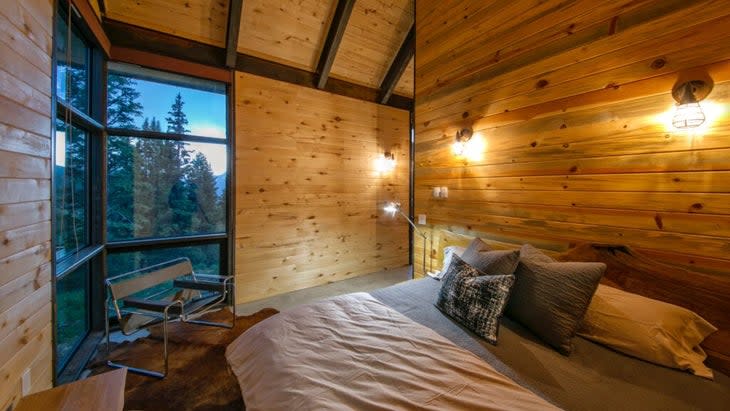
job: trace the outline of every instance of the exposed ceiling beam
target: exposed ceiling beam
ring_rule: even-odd
[[[339,0],[329,28],[328,34],[321,52],[316,72],[318,73],[317,88],[324,89],[328,79],[330,71],[346,28],[356,0]]]
[[[209,66],[220,69],[225,68],[226,49],[201,43],[175,36],[104,18],[104,27],[115,49],[123,48],[137,50],[154,55],[165,56]],[[318,74],[241,53],[237,53],[235,69],[239,71],[287,82],[310,88],[317,88]],[[326,84],[323,90],[332,93],[374,103],[378,103],[378,90],[337,79],[330,79]],[[401,109],[410,110],[413,106],[413,99],[395,95],[390,99],[387,105]],[[175,71],[175,66],[169,68]]]
[[[235,67],[236,62],[237,52],[239,33],[242,16],[243,0],[230,0],[227,31],[226,48],[226,59],[225,66],[231,68]]]
[[[109,19],[103,19],[103,26],[113,46],[140,50],[189,61],[216,67],[225,67],[225,49],[197,42],[183,38]]]
[[[395,58],[381,84],[378,102],[382,104],[386,104],[392,96],[395,88],[414,54],[415,46],[415,25],[412,25]]]

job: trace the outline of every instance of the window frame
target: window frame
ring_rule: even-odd
[[[187,76],[218,82],[225,86],[226,99],[225,103],[226,115],[226,138],[222,138],[185,134],[121,128],[115,127],[106,129],[106,136],[153,139],[186,142],[195,142],[221,145],[226,147],[226,170],[224,218],[224,228],[222,232],[218,233],[195,234],[167,237],[153,237],[138,239],[115,240],[106,242],[105,247],[107,254],[136,252],[157,249],[218,244],[220,252],[219,259],[219,275],[227,275],[232,272],[232,223],[233,197],[231,193],[233,173],[233,126],[231,109],[233,100],[232,96],[233,90],[232,84],[212,79],[160,68],[135,62],[139,66],[152,70]],[[126,61],[112,59],[108,61],[130,64]],[[107,102],[103,103],[105,110]]]
[[[98,102],[105,99],[105,84],[106,60],[103,51],[92,41],[93,35],[83,20],[66,0],[59,0],[54,8],[52,63],[52,92],[51,119],[52,153],[51,163],[55,168],[57,120],[86,133],[86,171],[85,176],[87,188],[86,199],[86,230],[89,244],[58,259],[56,252],[56,233],[58,222],[55,217],[58,200],[55,194],[56,183],[55,173],[51,173],[51,207],[53,211],[51,221],[52,310],[53,340],[52,348],[53,352],[52,361],[54,385],[75,380],[83,369],[82,365],[90,358],[91,350],[80,350],[95,332],[103,327],[103,313],[98,313],[104,298],[103,282],[105,269],[104,260],[103,194],[105,190],[104,183],[100,177],[105,174],[105,163],[99,161],[99,152],[105,148],[104,110],[100,110]],[[57,284],[84,264],[88,264],[89,270],[87,281],[87,329],[84,334],[76,343],[68,357],[60,365],[57,351],[58,333],[58,323]],[[88,114],[81,111],[59,96],[57,89],[59,56],[56,51],[57,26],[58,18],[64,18],[66,22],[71,22],[70,31],[80,38],[88,51],[86,56],[88,89]],[[67,117],[72,120],[66,124]]]
[[[227,164],[225,190],[225,224],[223,233],[183,237],[107,242],[106,212],[107,204],[107,140],[110,132],[121,136],[125,130],[111,128],[107,130],[107,87],[109,52],[108,46],[94,32],[94,22],[88,22],[82,13],[77,13],[73,0],[59,0],[54,3],[51,91],[51,165],[55,165],[55,149],[56,119],[64,120],[69,110],[72,118],[71,126],[87,131],[87,142],[88,211],[89,245],[60,259],[55,258],[56,202],[54,173],[51,173],[51,222],[52,352],[53,385],[70,382],[77,379],[101,342],[106,321],[104,317],[104,305],[106,301],[107,253],[139,251],[168,247],[219,244],[220,255],[219,265],[221,274],[233,274],[235,228],[234,223],[235,197],[233,193],[235,174],[235,85],[230,71],[181,60],[173,60],[182,64],[171,70],[170,60],[159,56],[121,48],[115,51],[116,61],[224,83],[226,96],[226,139],[198,136],[184,135],[186,141],[225,144]],[[57,372],[57,310],[56,287],[57,281],[88,262],[90,272],[88,296],[89,312],[87,335],[79,342],[61,370]],[[57,93],[57,68],[56,37],[58,17],[62,16],[67,22],[70,14],[71,30],[82,39],[90,51],[88,57],[88,115],[67,103]],[[174,139],[173,134],[163,133],[159,138]]]

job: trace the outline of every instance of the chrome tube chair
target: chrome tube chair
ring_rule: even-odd
[[[225,276],[196,274],[188,257],[173,260],[109,278],[105,281],[108,293],[105,308],[106,325],[105,330],[107,358],[110,352],[110,333],[109,314],[110,304],[113,309],[122,333],[128,337],[149,326],[162,322],[163,334],[163,352],[164,368],[162,372],[141,368],[132,367],[108,360],[106,365],[116,368],[127,367],[129,371],[143,375],[162,379],[168,374],[168,343],[167,326],[169,322],[175,321],[210,326],[233,328],[236,316],[233,280],[233,276]],[[206,321],[196,319],[206,313],[224,307],[231,303],[232,320],[230,324]],[[143,294],[147,290],[150,295],[137,297],[136,294]],[[164,288],[158,291],[153,288]]]

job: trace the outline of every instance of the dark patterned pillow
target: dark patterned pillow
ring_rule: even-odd
[[[475,333],[483,337],[490,343],[496,346],[500,319],[508,300],[510,290],[516,278],[512,275],[485,275],[465,262],[457,255],[453,255],[450,265],[446,271],[436,305],[440,309]]]

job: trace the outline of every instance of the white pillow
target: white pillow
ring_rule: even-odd
[[[461,257],[466,249],[465,247],[457,246],[446,246],[443,251],[444,252],[443,265],[440,271],[434,274],[434,278],[441,279],[446,272],[451,262],[453,254],[455,254]]]

